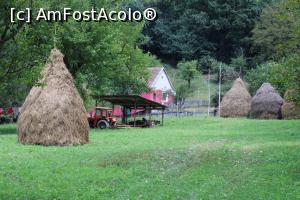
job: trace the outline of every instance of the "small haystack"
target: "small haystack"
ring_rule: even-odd
[[[300,107],[295,105],[294,103],[288,100],[290,95],[293,91],[292,90],[288,90],[285,94],[284,98],[284,102],[282,106],[282,115],[284,119],[300,119]]]
[[[39,85],[32,88],[23,105],[22,110],[17,123],[18,135],[18,142],[25,144],[52,145],[75,145],[88,143],[88,134],[89,128],[86,116],[86,111],[84,107],[83,102],[75,86],[72,76],[66,67],[63,60],[63,55],[58,49],[52,49],[49,59],[41,75]]]
[[[233,85],[231,89],[225,94],[222,100],[220,108],[221,108],[221,113],[220,113],[222,117],[246,117],[248,114],[250,110],[251,100],[251,96],[248,91],[242,79],[239,78],[235,80]]]
[[[252,98],[250,116],[254,118],[269,119],[280,119],[282,118],[281,111],[281,107],[283,103],[283,99],[282,98],[276,91],[272,86],[270,83],[264,83],[257,91],[255,96]]]

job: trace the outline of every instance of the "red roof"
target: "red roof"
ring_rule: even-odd
[[[148,82],[149,86],[151,86],[155,80],[155,79],[163,68],[161,67],[151,67],[153,68],[149,68],[151,74],[150,78]]]

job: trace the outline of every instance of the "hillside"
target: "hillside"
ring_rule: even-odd
[[[195,112],[206,113],[207,111],[207,107],[209,98],[208,81],[208,75],[204,75],[199,72],[198,72],[196,76],[191,82],[191,87],[192,89],[185,100],[184,111]],[[165,66],[165,67],[170,78],[175,88],[175,89],[181,84],[187,81],[185,80],[184,80],[180,77],[179,70],[168,65]],[[213,76],[211,76],[210,86],[211,90],[211,98],[217,92],[218,88],[217,83],[213,80]],[[210,111],[213,112],[214,109],[212,103],[212,98],[211,101],[211,107]]]

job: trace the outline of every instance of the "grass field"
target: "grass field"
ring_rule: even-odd
[[[16,133],[14,125],[0,126],[0,199],[146,199],[197,199],[271,199],[300,199],[300,121],[262,121],[239,119],[194,118],[166,119],[166,126],[149,129],[112,130],[103,131],[92,130],[90,136],[90,144],[82,146],[62,147],[23,146],[16,142]]]

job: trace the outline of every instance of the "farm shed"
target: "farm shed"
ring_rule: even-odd
[[[137,111],[142,110],[150,111],[149,112],[149,121],[151,121],[151,111],[154,110],[162,110],[161,114],[162,124],[163,126],[164,120],[164,111],[168,107],[164,105],[159,103],[145,98],[138,95],[112,95],[110,96],[96,96],[93,98],[100,100],[108,101],[108,102],[112,103],[114,110],[115,105],[119,105],[123,107],[124,108],[133,110],[134,124],[134,128],[136,125],[136,115]],[[123,112],[123,119],[127,119],[126,113]],[[96,107],[97,105],[97,100],[96,102]]]

